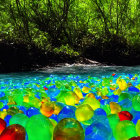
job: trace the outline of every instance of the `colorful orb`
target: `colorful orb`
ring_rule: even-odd
[[[132,114],[131,114],[127,111],[122,111],[118,113],[120,120],[121,121],[126,120],[130,120],[131,121],[133,117]]]
[[[25,127],[27,132],[28,138],[30,140],[44,140],[44,138],[48,140],[52,140],[53,126],[49,119],[47,117],[40,114],[36,115],[35,115],[29,118],[29,120],[27,122],[26,127]]]
[[[12,116],[18,113],[19,113],[19,109],[16,107],[11,107],[7,110],[7,114]]]
[[[63,107],[63,108],[58,115],[58,121],[59,121],[65,118],[75,118],[75,112],[76,108],[73,106],[67,106]]]
[[[76,89],[75,87],[73,91],[75,92],[79,99],[82,99],[83,97],[83,93],[82,95],[81,89],[76,87]]]
[[[25,140],[26,133],[25,128],[18,124],[14,124],[9,126],[2,132],[2,134],[0,136],[0,140]]]
[[[132,100],[132,105],[134,109],[134,110],[139,111],[140,111],[140,94],[136,95],[135,95]]]
[[[128,140],[140,140],[140,136],[136,136],[138,137],[133,137]]]
[[[40,112],[47,117],[49,117],[53,114],[54,110],[54,103],[50,102],[45,102],[44,104],[43,102],[40,108]]]
[[[114,131],[114,130],[119,122],[120,122],[120,120],[117,114],[111,114],[106,117],[108,118],[111,129]]]
[[[136,127],[136,131],[139,137],[140,135],[140,118],[137,122]]]
[[[94,123],[87,127],[85,131],[85,140],[111,140],[112,136],[111,128],[107,126],[103,123],[99,122],[94,122]]]
[[[2,119],[0,117],[0,135],[6,127],[6,122]]]
[[[87,121],[88,120],[92,118],[94,114],[94,112],[90,105],[86,104],[82,104],[84,105],[81,105],[76,109],[75,114],[77,120],[81,122]]]
[[[90,105],[93,110],[97,110],[95,109],[100,108],[100,102],[96,99],[88,97],[84,99],[86,100],[83,101],[83,104],[87,104]]]
[[[90,90],[92,90],[88,87],[84,86],[82,89],[83,92],[85,93],[89,93]]]
[[[34,107],[30,107],[26,112],[26,114],[29,118],[30,117],[34,115],[40,114],[40,113],[39,109],[38,109]]]
[[[132,95],[128,93],[122,93],[119,97],[118,102],[119,102],[125,99],[132,99]]]
[[[119,89],[122,91],[126,90],[128,86],[125,80],[123,79],[118,78],[116,82],[119,86]]]
[[[56,126],[54,130],[53,136],[53,140],[84,140],[84,131],[82,127],[78,121],[72,118],[65,118],[61,120]]]
[[[114,136],[116,139],[117,140],[128,140],[129,138],[137,136],[136,129],[135,125],[133,124],[134,123],[128,120],[123,120],[125,121],[120,121],[117,125],[114,132]]]
[[[10,125],[14,124],[18,124],[24,127],[25,127],[28,120],[28,117],[24,114],[18,113],[20,114],[17,114],[11,117],[10,121],[9,122]]]
[[[112,114],[116,114],[121,111],[121,106],[118,104],[114,102],[110,102],[111,115]]]

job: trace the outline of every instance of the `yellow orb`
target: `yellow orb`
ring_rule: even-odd
[[[112,114],[116,114],[121,111],[121,106],[118,104],[114,102],[110,102],[111,115]]]
[[[82,104],[84,105],[80,105],[77,109],[76,108],[75,115],[78,121],[83,122],[88,120],[92,118],[94,114],[94,112],[90,105],[86,104]]]
[[[85,98],[85,101],[84,99],[83,104],[87,104],[90,105],[93,110],[97,110],[95,109],[100,108],[100,103],[97,99],[88,97],[89,98]]]

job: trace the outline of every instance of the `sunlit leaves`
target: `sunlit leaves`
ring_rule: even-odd
[[[77,46],[76,51],[83,45],[82,40],[90,34],[94,35],[97,39],[103,36],[107,36],[108,33],[112,35],[117,34],[118,36],[122,36],[127,39],[129,43],[135,44],[139,40],[140,32],[140,4],[139,0],[0,0],[0,33],[3,37],[7,36],[19,40],[21,39],[28,42],[33,42],[39,46],[47,46],[47,44],[51,44],[53,46],[61,47],[62,50],[68,50],[63,46],[70,45],[66,48]]]

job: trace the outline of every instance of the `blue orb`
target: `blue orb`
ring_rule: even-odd
[[[85,131],[85,140],[111,140],[112,136],[112,129],[111,131],[110,127],[106,127],[103,123],[99,122],[94,122],[94,123],[87,127]]]
[[[40,112],[37,108],[33,107],[31,107],[26,111],[26,115],[29,117],[33,116],[34,115],[40,114]]]
[[[63,108],[58,115],[58,121],[59,121],[64,118],[75,118],[75,112],[76,108],[72,106],[67,106],[63,107]]]

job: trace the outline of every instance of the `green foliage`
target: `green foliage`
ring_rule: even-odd
[[[54,52],[57,54],[63,54],[63,53],[70,56],[71,57],[75,56],[79,56],[79,53],[75,51],[70,47],[67,45],[69,44],[65,45],[66,46],[63,45],[59,48],[54,48]]]
[[[129,45],[138,46],[140,43],[140,4],[139,0],[76,0],[0,0],[1,3],[0,8],[0,39],[9,39],[15,42],[24,42],[28,44],[34,44],[43,49],[49,51],[53,51],[56,53],[62,53],[75,56],[80,55],[78,54],[83,53],[86,47],[93,45],[100,38],[105,40],[110,41],[111,36],[115,35],[126,39]]]

